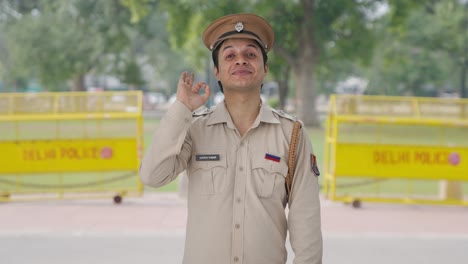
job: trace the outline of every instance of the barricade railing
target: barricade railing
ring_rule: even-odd
[[[40,199],[79,199],[97,197],[113,197],[116,203],[120,203],[124,195],[142,195],[143,188],[138,176],[138,171],[143,143],[142,132],[142,95],[140,91],[126,91],[124,92],[69,92],[47,93],[10,93],[0,94],[0,159],[3,163],[0,167],[0,201],[16,201]]]
[[[420,204],[468,205],[465,197],[468,192],[468,99],[457,99],[338,95],[331,95],[329,113],[327,118],[326,131],[324,194],[328,199],[350,203],[358,208],[362,201]]]

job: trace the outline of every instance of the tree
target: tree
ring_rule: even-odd
[[[132,39],[132,48],[135,54],[140,58],[139,60],[142,65],[149,65],[150,71],[150,77],[147,81],[153,90],[158,90],[167,94],[171,93],[175,93],[180,74],[183,70],[187,70],[187,64],[188,57],[180,52],[174,51],[171,47],[169,34],[167,30],[167,15],[154,9],[147,16],[141,17],[137,24],[135,24],[135,35]]]
[[[368,75],[371,80],[369,87],[371,93],[399,95],[404,94],[410,94],[420,96],[434,96],[441,92],[454,89],[458,73],[461,74],[460,88],[465,83],[463,79],[467,71],[463,69],[467,56],[464,41],[467,37],[468,32],[463,25],[463,7],[459,1],[451,0],[442,1],[431,1],[418,5],[413,5],[405,15],[404,19],[386,20],[380,26],[380,40],[373,65]]]
[[[171,50],[166,25],[167,16],[159,10],[159,0],[123,0],[119,1],[109,0],[96,1],[90,0],[65,0],[61,1],[47,0],[34,1],[20,0],[5,0],[0,7],[0,27],[5,29],[0,36],[0,60],[5,75],[12,79],[20,79],[23,75],[29,79],[37,79],[50,90],[66,89],[66,82],[74,80],[72,90],[84,90],[83,79],[84,74],[94,75],[111,75],[118,78],[132,89],[141,88],[152,90],[170,89],[175,86],[178,74],[185,66],[186,56],[182,56]],[[174,80],[166,83],[166,79]]]
[[[120,53],[129,45],[130,41],[126,31],[130,25],[130,12],[116,1],[108,0],[99,1],[87,0],[73,0],[59,1],[43,0],[36,3],[31,9],[27,9],[20,15],[9,20],[7,27],[9,49],[15,59],[18,68],[23,68],[31,76],[37,76],[41,83],[53,87],[72,79],[73,83],[72,90],[84,90],[84,75],[94,70],[102,70],[108,68],[108,65],[114,65],[115,69],[120,62],[127,58]],[[17,9],[18,14],[23,9]],[[11,4],[11,9],[15,6]]]
[[[457,70],[460,74],[460,94],[463,98],[468,96],[466,89],[466,76],[468,68],[468,1],[463,2],[459,0],[445,0],[436,2],[426,10],[427,15],[419,21],[409,20],[409,28],[416,28],[415,23],[421,23],[420,29],[422,30],[421,34],[414,34],[408,35],[408,42],[414,45],[419,45],[432,52],[444,53],[452,60],[453,64],[457,66]],[[426,25],[431,25],[430,27]]]

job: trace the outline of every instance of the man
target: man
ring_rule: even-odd
[[[203,82],[194,83],[194,74],[182,73],[178,85],[176,101],[167,112],[154,135],[152,144],[143,159],[141,167],[141,179],[144,184],[155,187],[163,186],[174,180],[180,172],[186,169],[188,176],[188,213],[185,251],[183,263],[192,264],[223,264],[227,263],[260,264],[284,264],[288,258],[285,243],[288,229],[296,264],[322,263],[322,242],[320,218],[319,190],[313,153],[306,131],[302,129],[297,145],[295,171],[290,196],[286,191],[285,180],[288,170],[288,154],[294,118],[268,107],[260,98],[262,83],[268,72],[267,53],[273,46],[274,36],[271,26],[261,17],[251,14],[235,14],[220,18],[207,27],[203,35],[204,44],[212,53],[215,75],[225,96],[225,100],[214,107],[197,112],[193,112],[205,104],[210,95],[210,88]],[[285,207],[289,202],[289,210],[286,218]]]

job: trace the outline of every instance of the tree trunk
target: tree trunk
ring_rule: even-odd
[[[19,88],[18,90],[19,86],[19,82],[17,78],[15,78],[12,83],[13,83],[12,88],[13,88],[13,92],[16,92],[14,93],[18,92]]]
[[[311,126],[316,127],[320,126],[319,118],[318,117],[315,102],[316,97],[313,82],[313,65],[312,61],[305,61],[298,66],[293,69],[296,82],[296,114],[300,120],[304,122],[305,126]]]
[[[280,80],[278,80],[278,85],[279,101],[279,105],[280,109],[285,109],[286,105],[286,101],[289,91],[289,84],[290,68],[289,66],[285,66],[283,71],[280,72]]]
[[[72,91],[85,91],[84,78],[84,74],[78,74],[80,75],[76,75],[73,79]]]
[[[468,69],[468,35],[465,30],[463,42],[463,58],[461,72],[461,76],[460,80],[461,84],[460,89],[460,97],[463,98],[468,98],[468,97],[466,89],[466,76]],[[465,2],[464,9],[463,28],[467,29],[468,25],[468,2]]]
[[[73,99],[73,108],[75,112],[86,112],[86,100],[87,99],[82,96],[74,96]],[[85,91],[84,80],[84,75],[82,74],[78,74],[80,75],[76,75],[73,79],[72,91],[74,92],[81,91]]]
[[[279,108],[281,109],[285,109],[286,104],[286,100],[289,88],[286,80],[279,80],[278,83],[279,101]]]
[[[302,0],[304,18],[297,38],[300,44],[300,48],[296,58],[296,63],[293,67],[296,85],[296,114],[300,120],[302,120],[306,126],[320,126],[319,120],[317,113],[315,102],[316,97],[313,76],[315,63],[318,58],[319,51],[316,44],[316,40],[314,35],[315,27],[313,19],[315,8],[314,0]]]
[[[468,66],[468,62],[466,61],[465,61],[462,66],[461,70],[460,83],[460,97],[462,98],[466,98],[468,97],[466,89],[466,75]]]

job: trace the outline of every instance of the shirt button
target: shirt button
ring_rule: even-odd
[[[240,171],[243,171],[243,167],[241,165],[239,168]]]
[[[244,143],[242,141],[240,144],[240,147],[243,147],[244,145]]]
[[[235,224],[235,228],[238,229],[240,228],[240,224]]]
[[[234,262],[238,262],[239,261],[239,257],[235,256],[237,257],[234,257]]]
[[[241,198],[237,197],[239,198],[236,198],[236,202],[239,203],[241,203]]]

